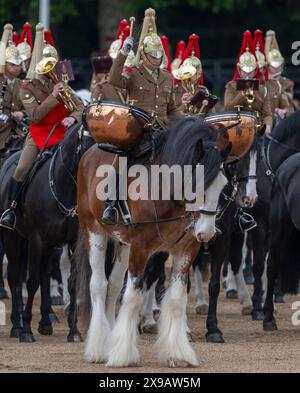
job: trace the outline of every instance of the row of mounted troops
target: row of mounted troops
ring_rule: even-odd
[[[21,36],[28,58],[22,59],[20,42],[13,43],[12,25],[5,25],[1,43],[4,87],[2,91],[4,122],[13,121],[8,133],[14,141],[16,131],[26,132],[25,144],[20,157],[13,157],[3,164],[1,179],[1,224],[4,228],[5,251],[8,256],[9,283],[13,299],[11,335],[31,343],[34,339],[31,329],[32,301],[40,283],[42,289],[42,318],[38,329],[41,334],[52,334],[49,298],[49,268],[61,258],[57,248],[68,245],[70,256],[74,253],[77,241],[78,225],[76,203],[77,185],[75,180],[80,156],[95,142],[80,127],[84,105],[64,83],[49,79],[49,72],[59,63],[54,44],[45,33],[41,24],[37,25],[34,49],[31,38],[30,27],[27,23]],[[144,22],[136,53],[131,29],[126,21],[122,21],[115,41],[110,48],[109,55],[93,59],[94,73],[91,87],[94,103],[89,108],[99,111],[112,101],[147,117],[148,134],[158,134],[157,140],[174,119],[174,149],[184,141],[177,155],[186,148],[195,149],[189,136],[213,143],[213,135],[199,119],[224,119],[224,114],[215,113],[216,98],[205,87],[199,47],[199,36],[192,34],[186,47],[179,42],[176,59],[171,63],[166,39],[157,35],[154,9],[145,11]],[[211,255],[212,271],[207,339],[214,342],[223,341],[222,334],[217,325],[216,308],[221,267],[224,262],[229,260],[241,286],[241,252],[245,231],[256,230],[251,210],[245,212],[235,201],[239,196],[243,206],[255,205],[257,190],[248,195],[248,183],[257,180],[255,154],[240,163],[226,166],[225,173],[229,182],[220,198],[218,215],[216,206],[202,209],[203,217],[208,213],[210,224],[196,237],[205,243],[195,261],[199,305],[204,304],[200,273],[207,256]],[[292,101],[293,83],[282,76],[284,60],[280,53],[274,32],[268,31],[264,42],[260,31],[255,31],[254,38],[248,30],[244,35],[233,80],[227,84],[224,99],[225,115],[241,120],[244,110],[251,113],[250,120],[270,134],[275,118],[282,119],[293,112]],[[93,312],[86,345],[86,358],[91,361],[108,360],[105,350],[108,321],[114,327],[115,306],[123,281],[112,285],[114,292],[108,291],[106,319],[99,288],[102,284],[97,261],[104,260],[103,245],[92,229],[86,236],[86,246],[89,250],[92,269],[92,292]],[[114,341],[108,364],[126,366],[138,360],[132,323],[136,322],[123,311],[116,326],[128,322],[128,331],[118,332],[114,328]],[[183,331],[169,311],[162,318],[171,318],[179,335],[171,335],[165,342],[162,337],[168,338],[168,330],[160,336],[161,348],[170,365],[185,363],[196,365],[197,361]],[[153,329],[152,300],[146,297],[155,297],[155,283],[164,276],[164,265],[169,252],[150,258],[145,277],[144,321]],[[116,198],[108,198],[98,210],[95,219],[110,228],[118,224],[118,217],[130,216],[130,206],[122,207]],[[24,239],[28,239],[28,260],[29,264],[28,301],[20,324],[20,273],[18,269]],[[77,327],[76,311],[75,280],[71,280],[70,288],[69,342],[82,339]],[[253,318],[259,319],[262,309],[260,276],[255,289]],[[99,150],[94,146],[83,161],[82,168],[90,166]],[[88,204],[78,204],[80,225],[85,228],[84,214]],[[218,201],[221,190],[218,186],[207,202]],[[11,141],[5,137],[4,148],[6,158],[10,153]],[[115,263],[111,277],[123,277],[127,264],[123,265],[121,272],[114,272]],[[215,218],[220,233],[214,243],[209,242],[215,231]],[[111,161],[118,174],[118,150]],[[132,281],[133,272],[129,272],[129,292],[137,284]],[[20,82],[20,73],[28,67],[27,78]],[[218,167],[214,171],[216,179],[224,183]],[[181,119],[182,130],[176,127],[177,116]],[[228,138],[231,127],[222,129]],[[126,251],[117,254],[120,261]],[[124,308],[129,307],[126,294]],[[168,137],[166,142],[170,147],[172,141]],[[81,174],[79,187],[85,178]],[[248,140],[247,145],[243,155],[250,147]],[[202,154],[206,154],[204,142]],[[128,348],[124,343],[131,340]],[[255,217],[259,228],[259,217]],[[173,342],[178,338],[182,343]],[[236,251],[237,242],[240,248]]]

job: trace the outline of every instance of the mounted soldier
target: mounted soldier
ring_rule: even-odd
[[[168,125],[171,119],[182,114],[176,107],[174,96],[174,89],[172,77],[166,68],[167,60],[161,39],[157,34],[157,30],[155,18],[155,12],[152,8],[145,11],[145,16],[134,66],[129,68],[124,73],[124,68],[127,59],[133,49],[133,39],[131,34],[125,39],[124,43],[113,64],[109,76],[109,83],[118,88],[126,89],[128,97],[128,102],[136,106],[149,114],[150,118],[149,129],[159,131],[165,129]],[[105,208],[102,219],[104,223],[112,224],[116,223],[116,210],[115,206],[118,199],[118,194],[116,199],[110,198],[106,201]],[[112,165],[118,174],[119,170],[118,166],[119,158],[117,154]]]
[[[33,47],[33,41],[31,29],[31,25],[27,22],[23,25],[23,30],[18,41],[17,50],[18,48],[22,61],[22,68],[21,79],[25,79],[28,70],[30,65],[30,63]]]
[[[243,40],[234,76],[232,80],[226,84],[224,99],[225,110],[234,110],[242,108],[247,111],[255,113],[259,118],[262,125],[266,125],[266,132],[271,132],[273,120],[270,99],[268,92],[263,85],[259,84],[257,79],[258,67],[256,56],[251,33],[250,31],[246,31],[243,36]],[[251,83],[257,82],[257,90],[252,87],[247,87],[247,80]],[[246,88],[238,89],[238,80],[243,81]]]
[[[36,35],[34,48],[31,63],[27,75],[28,81],[22,84],[20,92],[20,97],[25,109],[29,116],[31,123],[24,147],[14,174],[9,187],[8,203],[0,221],[0,225],[6,228],[14,230],[16,223],[15,209],[17,205],[17,201],[20,190],[25,179],[40,151],[50,147],[62,140],[67,129],[72,126],[75,122],[81,122],[81,118],[84,107],[81,101],[73,94],[71,90],[68,90],[69,102],[66,98],[65,85],[61,82],[54,83],[49,77],[48,70],[53,69],[57,61],[57,52],[55,48],[48,44],[45,47],[44,38],[44,27],[39,23],[36,27]]]

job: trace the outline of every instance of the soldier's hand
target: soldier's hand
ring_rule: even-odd
[[[185,105],[189,104],[191,100],[192,96],[190,93],[184,93],[181,99],[182,104]]]
[[[72,126],[75,122],[75,119],[72,117],[66,117],[66,118],[62,120],[61,124],[68,128]]]
[[[284,119],[286,115],[286,113],[287,113],[285,109],[276,108],[275,111],[281,119]]]
[[[12,112],[12,115],[18,119],[21,120],[25,119],[24,118],[24,114],[20,111],[14,111],[16,112]]]
[[[266,126],[265,134],[266,133],[268,134],[271,133],[271,127],[269,124],[267,125]]]
[[[63,92],[64,87],[62,82],[58,82],[58,83],[54,85],[53,89],[52,94],[54,97],[57,97],[62,90]]]
[[[133,48],[134,42],[134,41],[133,37],[130,37],[130,36],[125,39],[123,46],[121,50],[121,53],[125,56],[127,56]]]

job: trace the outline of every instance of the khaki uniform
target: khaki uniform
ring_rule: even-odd
[[[112,86],[108,81],[108,74],[103,74],[101,79],[96,83],[92,91],[91,99],[94,101],[102,100],[113,101],[117,102],[126,103],[126,91],[122,89]]]
[[[93,94],[93,90],[94,90],[98,82],[100,81],[103,76],[103,74],[97,74],[94,72],[92,76],[92,79],[90,84],[90,88],[91,94]]]
[[[13,81],[6,86],[5,95],[4,93],[3,101],[2,105],[3,113],[9,116],[12,112],[19,111],[23,111],[24,109],[22,102],[20,98],[20,88],[22,81],[18,79],[14,79]],[[8,141],[11,134],[15,128],[15,124],[13,120],[8,119],[7,122],[0,122],[0,149],[3,149]],[[5,81],[4,75],[0,75],[0,83]]]
[[[265,86],[266,86],[271,103],[271,109],[274,116],[275,113],[275,109],[277,108],[284,109],[288,112],[286,113],[289,114],[293,111],[287,95],[285,94],[283,86],[280,81],[279,79],[270,79],[266,81],[265,82]]]
[[[242,110],[254,112],[259,112],[262,123],[268,125],[272,127],[273,121],[273,112],[272,114],[270,99],[264,86],[260,85],[258,91],[254,91],[255,99],[250,109],[248,105],[243,91],[238,91],[236,88],[236,81],[229,81],[226,86],[224,100],[224,106],[226,111],[235,110],[237,105],[242,105]]]
[[[60,101],[51,94],[53,90],[53,84],[49,79],[44,82],[38,79],[34,79],[29,81],[28,81],[21,86],[20,93],[20,97],[23,103],[25,109],[28,114],[31,121],[34,122],[40,122]],[[29,133],[25,141],[25,143],[18,165],[13,176],[16,181],[23,181],[25,177],[32,165],[34,160],[39,152],[38,148],[30,133]],[[73,94],[73,98],[77,106],[75,110],[67,116],[74,117],[77,122],[81,123],[82,113],[84,109],[84,104]]]
[[[280,76],[279,79],[280,82],[283,88],[283,90],[288,99],[289,104],[290,108],[290,112],[293,112],[294,110],[293,102],[294,90],[294,83],[292,80],[285,77]]]
[[[184,87],[182,83],[178,83],[180,84],[174,86],[175,95],[175,99],[176,107],[182,111],[184,111],[184,106],[181,101],[182,97],[187,91]],[[216,113],[215,106],[207,111],[204,111],[205,114],[209,114]],[[205,86],[199,85],[201,86],[197,85],[195,87],[195,94],[201,89],[206,89]]]
[[[138,68],[132,68],[132,71],[128,73],[123,73],[123,69],[126,58],[122,53],[119,53],[112,66],[109,76],[109,83],[114,86],[122,89],[126,89],[128,96],[128,102],[132,102],[133,105],[142,109],[151,115],[158,125],[164,128],[169,124],[169,117],[174,117],[182,114],[181,111],[176,108],[175,100],[175,96],[172,77],[170,73],[166,70],[159,70],[157,80],[153,77],[143,65]]]

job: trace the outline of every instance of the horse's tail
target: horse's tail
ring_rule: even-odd
[[[76,288],[78,303],[78,312],[80,317],[87,326],[88,321],[89,321],[91,309],[90,292],[89,286],[91,275],[91,270],[86,246],[84,238],[81,230],[79,229],[76,247],[73,256],[72,256],[76,271],[76,278],[77,276],[76,284]]]
[[[300,233],[294,226],[292,232],[289,236],[286,245],[284,254],[281,259],[279,276],[280,280],[281,289],[283,293],[297,294],[298,292],[300,276],[300,262],[299,251],[300,237]]]

